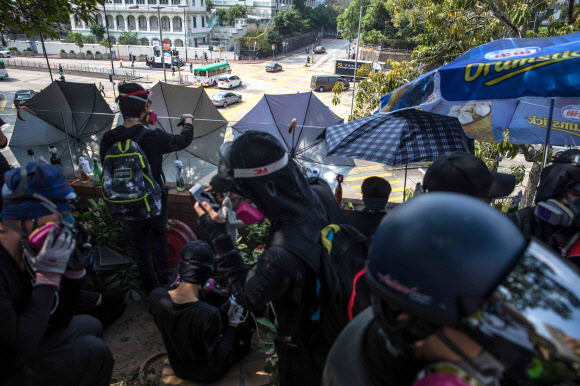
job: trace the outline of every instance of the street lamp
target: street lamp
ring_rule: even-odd
[[[162,33],[160,13],[160,9],[162,9],[166,7],[156,6],[151,6],[151,8],[156,9],[157,9],[158,17],[158,24],[160,35],[161,52],[162,60],[162,64],[164,75],[164,79],[166,84],[167,83],[166,74],[165,62],[164,57],[165,57],[165,53],[163,49],[163,42]]]
[[[105,17],[105,21],[107,36],[107,41],[109,48],[110,52],[110,56],[112,71],[112,75],[114,76],[115,74],[112,56],[112,47],[110,39],[109,30],[109,26],[108,19],[106,11],[106,5],[105,7],[106,2],[103,2],[103,8]],[[114,86],[113,84],[113,88],[114,90]]]
[[[184,14],[185,27],[184,30],[184,40],[185,54],[186,64],[188,60],[187,57],[187,39],[188,25],[186,17],[186,8],[190,7],[187,5],[189,4],[182,4],[178,5],[179,8],[183,8]]]
[[[370,9],[374,7],[371,5],[368,5],[360,7],[359,22],[357,38],[357,44],[355,60],[354,72],[353,85],[353,93],[351,103],[351,110],[350,114],[351,116],[353,112],[354,102],[354,97],[356,89],[357,66],[358,64],[358,55],[360,44],[360,34],[362,15],[363,8],[368,8]]]

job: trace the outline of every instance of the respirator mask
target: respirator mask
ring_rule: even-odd
[[[580,218],[578,214],[580,213],[580,200],[577,200],[569,204],[565,204],[560,201],[553,199],[548,199],[550,200],[539,202],[537,205],[534,212],[535,216],[548,223],[555,226],[568,227],[575,226],[580,228]]]

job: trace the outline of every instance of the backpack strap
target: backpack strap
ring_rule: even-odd
[[[135,135],[131,137],[131,141],[132,140],[138,143],[149,131],[150,130],[143,125],[141,125],[141,130]]]
[[[321,266],[321,260],[322,246],[315,243],[300,232],[294,229],[287,227],[271,232],[269,243],[272,246],[277,246],[285,249],[298,256],[314,271],[317,276],[320,274]]]

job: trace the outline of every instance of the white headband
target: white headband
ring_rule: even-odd
[[[242,169],[234,169],[234,178],[248,178],[261,177],[275,172],[281,169],[287,165],[288,161],[288,154],[285,152],[283,157],[279,160],[267,165],[261,167]]]

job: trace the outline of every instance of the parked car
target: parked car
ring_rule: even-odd
[[[14,107],[18,107],[23,104],[29,99],[33,97],[33,96],[37,94],[35,91],[31,90],[20,90],[16,92],[14,96]]]
[[[344,90],[348,90],[350,86],[349,81],[342,77],[334,75],[314,75],[311,79],[311,86],[310,84],[312,90],[317,90],[321,92],[328,90],[332,90],[337,82],[342,82],[344,86]]]
[[[325,48],[321,46],[318,46],[313,49],[313,50],[315,54],[321,54],[326,52],[326,49]]]
[[[554,157],[563,152],[572,149],[577,149],[577,147],[571,146],[565,146],[551,145],[550,147],[552,151],[552,156]],[[542,148],[542,144],[535,144],[531,145],[527,145],[528,147],[528,151],[531,157],[535,158],[538,152],[540,152]]]
[[[0,50],[0,58],[10,58],[11,56],[11,55],[10,51],[6,50]]]
[[[242,85],[242,80],[236,75],[229,75],[231,76],[226,76],[218,78],[218,88],[222,88],[231,89],[234,87],[237,87]]]
[[[242,102],[242,95],[231,92],[218,92],[211,97],[212,103],[216,106],[226,107],[230,104]]]
[[[278,63],[275,62],[271,62],[267,64],[265,68],[266,70],[266,72],[275,72],[282,71],[282,66]]]

